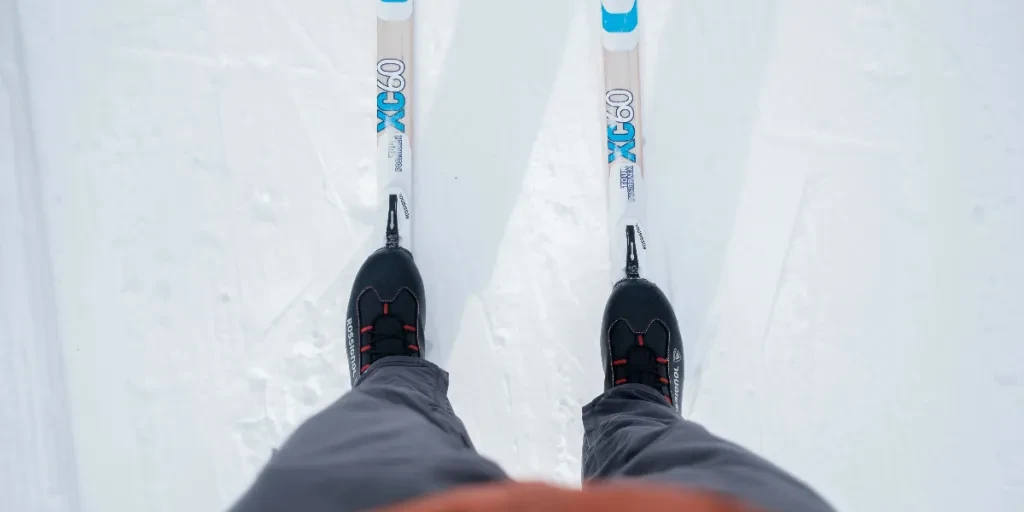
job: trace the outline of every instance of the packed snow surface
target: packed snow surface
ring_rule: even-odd
[[[229,506],[295,425],[349,389],[342,332],[348,289],[359,263],[382,239],[375,207],[375,14],[373,2],[354,0],[0,0],[0,498],[2,510],[97,512],[216,510]],[[844,511],[1024,511],[1024,42],[1022,2],[933,0],[645,0],[641,6],[646,164],[651,188],[649,242],[683,326],[687,360],[685,415],[793,470]],[[579,485],[582,406],[602,389],[596,338],[608,283],[599,8],[597,0],[420,0],[417,7],[414,97],[416,252],[427,290],[429,358],[451,371],[451,400],[481,451],[516,476]]]

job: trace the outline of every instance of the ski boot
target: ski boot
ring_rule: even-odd
[[[681,391],[683,375],[683,361],[682,342],[677,320],[669,300],[655,284],[643,278],[625,278],[616,283],[606,304],[602,327],[602,358],[605,374],[605,390],[622,384],[633,383],[649,386],[665,397],[666,401],[677,410],[681,412]]]
[[[400,247],[386,247],[377,250],[368,257],[356,275],[349,300],[346,324],[346,337],[350,374],[353,387],[361,375],[375,362],[388,356],[399,355],[421,357],[424,347],[423,337],[425,310],[422,278],[410,252]]]

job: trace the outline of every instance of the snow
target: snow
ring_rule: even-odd
[[[342,335],[348,288],[361,259],[378,244],[373,157],[375,26],[372,2],[253,0],[99,0],[88,2],[0,0],[0,492],[7,511],[213,510],[226,508],[295,425],[349,389]],[[642,4],[646,167],[650,174],[652,224],[646,234],[686,333],[686,416],[757,451],[811,483],[842,510],[1024,510],[1024,330],[1014,316],[1024,310],[1024,169],[1019,137],[1024,131],[1022,2],[647,0]],[[417,6],[415,113],[416,253],[427,287],[429,357],[452,372],[451,399],[481,452],[517,476],[578,485],[582,428],[578,409],[602,389],[596,340],[607,286],[598,2],[430,0]]]

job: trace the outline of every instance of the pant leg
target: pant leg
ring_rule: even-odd
[[[433,364],[418,358],[393,356],[376,363],[360,378],[353,390],[301,425],[271,458],[252,486],[230,510],[239,512],[301,510],[305,512],[360,510],[392,504],[463,484],[488,482],[508,478],[499,467],[476,452],[462,423],[454,413],[447,398],[448,374]]]
[[[629,384],[615,387],[598,397],[583,408],[584,437],[583,448],[583,479],[641,479],[645,481],[678,484],[691,488],[724,493],[771,510],[791,512],[833,510],[830,505],[803,483],[774,465],[740,446],[717,437],[695,423],[683,419],[667,403],[665,398],[646,386]]]

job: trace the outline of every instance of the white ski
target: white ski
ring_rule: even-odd
[[[605,104],[607,116],[608,204],[610,235],[610,253],[613,283],[625,278],[640,278],[645,269],[647,245],[643,229],[646,222],[646,192],[642,162],[642,111],[640,79],[638,23],[638,0],[602,0],[602,35],[605,87]]]
[[[412,249],[412,149],[411,142],[412,122],[410,98],[412,90],[413,0],[377,0],[377,155],[378,180],[387,213],[385,246]]]

